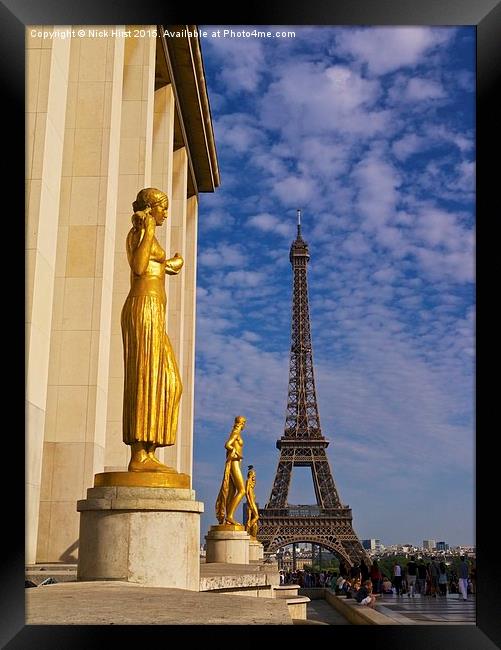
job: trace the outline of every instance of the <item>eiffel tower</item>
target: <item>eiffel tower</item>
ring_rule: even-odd
[[[341,503],[326,453],[329,442],[322,434],[317,403],[313,366],[307,287],[307,264],[310,257],[307,244],[301,236],[301,213],[298,209],[297,236],[290,249],[290,260],[293,271],[293,291],[292,330],[287,407],[284,435],[275,443],[280,452],[277,470],[269,501],[259,512],[259,527],[258,538],[268,555],[284,546],[298,542],[314,543],[331,551],[348,566],[368,557],[352,527],[352,513],[349,507]],[[293,466],[311,468],[312,476],[317,505],[301,506],[290,505],[287,501]]]

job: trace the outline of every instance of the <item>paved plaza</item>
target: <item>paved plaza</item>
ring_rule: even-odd
[[[209,625],[213,624],[226,625],[291,625],[292,621],[285,600],[228,594],[216,594],[167,588],[153,588],[120,581],[96,581],[92,582],[67,582],[26,589],[26,623],[30,625]]]
[[[316,599],[307,604],[307,620],[333,625],[351,625],[351,623],[327,602],[322,599]]]
[[[451,594],[446,597],[420,597],[410,598],[406,596],[383,596],[377,606],[377,610],[392,617],[396,622],[401,618],[402,624],[439,624],[445,624],[476,625],[476,605],[475,596],[469,595],[467,601],[463,601],[457,594]]]
[[[122,601],[138,593],[151,599],[153,618],[165,624],[168,610],[168,622],[228,623],[228,615],[234,623],[234,606],[228,609],[230,594],[217,594],[217,598],[211,598],[209,608],[205,600],[210,590],[265,587],[269,582],[266,576],[271,567],[267,565],[233,565],[201,562],[200,570],[201,600],[196,593],[179,590],[151,589],[128,583],[76,583],[76,564],[47,565],[27,567],[26,578],[39,585],[47,577],[55,579],[58,584],[27,590],[29,623],[46,623],[50,621],[54,624],[80,623],[139,623],[129,617],[130,608]],[[476,625],[476,600],[474,595],[469,595],[466,602],[456,594],[450,594],[446,597],[414,597],[385,595],[378,599],[376,611],[391,619],[390,624],[401,625]],[[281,611],[273,609],[282,607],[269,598],[244,597],[239,606],[238,623],[282,624],[287,621],[290,625],[284,606]],[[313,598],[307,606],[307,620],[332,625],[350,625],[349,621],[325,600],[308,594]],[[190,614],[180,614],[175,593],[183,594],[184,603],[193,601]],[[93,601],[102,603],[101,594],[107,594],[108,607],[95,612],[89,603]],[[113,605],[110,596],[117,601]],[[134,586],[141,591],[135,593]]]

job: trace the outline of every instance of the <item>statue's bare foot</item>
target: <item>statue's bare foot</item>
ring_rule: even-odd
[[[227,517],[226,519],[226,523],[229,524],[239,526],[241,526],[241,524],[233,519],[234,518]]]

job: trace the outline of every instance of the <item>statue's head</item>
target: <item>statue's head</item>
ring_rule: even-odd
[[[253,465],[249,465],[248,468],[247,478],[250,478],[255,477],[255,471],[253,467]]]
[[[235,418],[234,425],[239,427],[242,428],[244,427],[246,422],[246,418],[243,416],[236,416]]]
[[[168,202],[168,197],[164,192],[156,188],[144,188],[138,192],[136,199],[132,205],[134,212],[142,211],[149,208],[152,216],[153,216],[157,225],[161,225],[167,216]]]
[[[168,197],[164,192],[156,188],[144,188],[138,192],[136,199],[132,204],[134,211],[143,210],[148,207],[153,208],[156,204],[165,203],[168,207]]]

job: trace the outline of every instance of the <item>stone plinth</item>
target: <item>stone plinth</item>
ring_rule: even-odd
[[[87,500],[77,501],[77,509],[80,513],[79,553],[77,575],[78,581],[100,581],[105,580],[124,581],[149,586],[177,588],[198,591],[200,574],[199,551],[200,516],[203,511],[203,503],[195,501],[195,492],[189,489],[150,487],[132,487],[116,486],[91,488],[87,490]]]
[[[264,557],[264,549],[263,545],[256,539],[251,536],[249,544],[249,562],[261,562]]]
[[[226,592],[236,595],[245,595],[270,598],[274,597],[273,588],[279,584],[279,574],[275,567],[259,563],[252,563],[245,565],[221,563],[211,563],[201,562],[200,569],[200,591],[209,591],[222,593]]]
[[[307,605],[311,600],[307,597],[302,597],[298,597],[286,599],[286,602],[288,607],[289,613],[292,619],[301,620],[307,620]]]
[[[206,563],[211,563],[216,562],[234,564],[249,564],[249,547],[250,537],[243,526],[236,526],[224,524],[211,527],[206,537]]]
[[[296,584],[290,584],[286,585],[280,585],[274,587],[274,598],[282,598],[287,599],[292,598],[298,596],[298,591],[299,593],[300,586]]]

